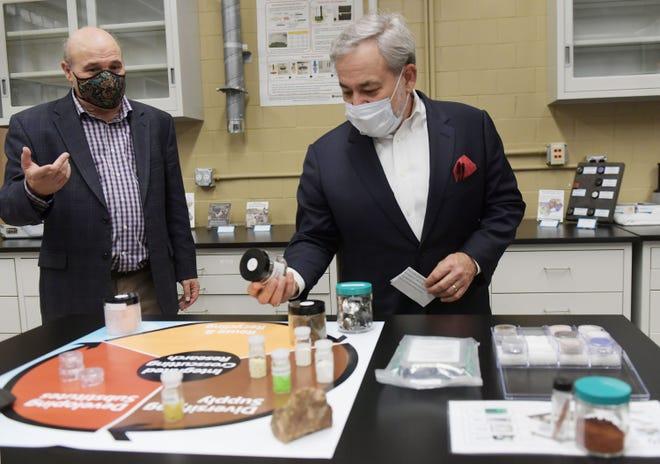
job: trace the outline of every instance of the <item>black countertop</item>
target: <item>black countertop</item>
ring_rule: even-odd
[[[660,370],[657,366],[660,348],[622,316],[439,316],[411,315],[393,317],[387,320],[360,388],[332,460],[281,459],[90,451],[57,447],[32,449],[2,448],[2,464],[40,462],[75,464],[93,462],[97,464],[136,463],[212,463],[216,464],[289,463],[311,464],[332,463],[350,464],[453,463],[465,464],[594,463],[593,459],[576,457],[543,455],[453,455],[450,451],[446,401],[503,399],[490,338],[490,326],[501,323],[511,323],[526,326],[539,326],[545,324],[599,324],[610,332],[626,351],[645,383],[653,399],[660,398]],[[479,353],[483,387],[464,387],[417,391],[376,383],[374,369],[386,367],[401,338],[405,334],[473,337],[480,342]],[[0,343],[0,372],[8,371],[100,327],[100,319],[80,317],[55,321]],[[261,318],[245,316],[184,316],[183,320],[275,320],[279,317]],[[652,460],[621,458],[616,463],[648,463]]]
[[[234,234],[218,234],[215,229],[211,230],[204,227],[198,227],[193,230],[193,236],[195,243],[197,249],[212,248],[281,247],[285,247],[295,232],[295,225],[273,225],[270,232],[256,232],[243,226],[236,226]],[[0,238],[0,253],[5,252],[39,252],[41,244],[41,239],[10,239],[4,240]]]
[[[576,223],[572,222],[561,222],[557,228],[545,228],[539,227],[537,221],[533,219],[526,219],[522,221],[517,230],[514,244],[551,244],[574,243],[602,243],[625,242],[634,242],[638,240],[636,235],[617,226],[608,224],[600,224],[595,230],[587,229],[578,229]]]
[[[619,227],[640,237],[646,241],[660,240],[660,225],[650,225],[648,226],[619,226]]]
[[[651,240],[660,239],[660,226],[648,226],[631,228],[604,224],[599,226],[596,230],[577,229],[576,223],[562,223],[556,228],[541,228],[535,219],[527,219],[522,221],[517,231],[513,244],[546,244],[634,242],[640,237]],[[218,234],[215,229],[211,230],[199,226],[193,230],[193,238],[197,249],[262,247],[285,247],[295,232],[295,225],[273,225],[271,232],[262,233],[247,229],[243,226],[236,226],[234,234]],[[38,239],[14,239],[4,240],[0,239],[0,252],[38,252],[42,241]],[[649,228],[648,232],[641,230]],[[641,235],[647,233],[651,235]]]

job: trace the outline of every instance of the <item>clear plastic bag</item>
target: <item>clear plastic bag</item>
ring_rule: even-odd
[[[479,343],[472,338],[463,338],[405,335],[400,342],[391,360],[385,369],[375,369],[376,379],[380,383],[416,389],[429,389],[453,386],[482,386],[483,382],[481,377],[478,353]]]

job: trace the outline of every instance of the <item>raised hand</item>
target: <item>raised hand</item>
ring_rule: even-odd
[[[31,150],[27,147],[23,147],[21,157],[21,165],[24,172],[29,189],[38,196],[43,197],[47,197],[59,191],[66,183],[70,179],[71,169],[69,158],[69,153],[63,153],[51,164],[40,166],[32,161],[31,154]]]

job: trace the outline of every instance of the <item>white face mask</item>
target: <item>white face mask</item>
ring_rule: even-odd
[[[394,112],[391,104],[392,98],[396,92],[403,73],[402,69],[394,89],[392,96],[376,101],[357,105],[353,105],[349,103],[345,103],[345,115],[355,128],[359,130],[361,134],[377,138],[384,137],[393,133],[401,123],[409,95],[407,94],[404,103],[397,116]]]

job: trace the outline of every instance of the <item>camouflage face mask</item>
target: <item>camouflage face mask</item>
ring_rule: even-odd
[[[116,108],[120,104],[125,92],[125,75],[120,75],[108,70],[103,70],[93,76],[86,78],[79,78],[74,72],[77,82],[79,97],[85,101],[103,109],[111,109]]]

